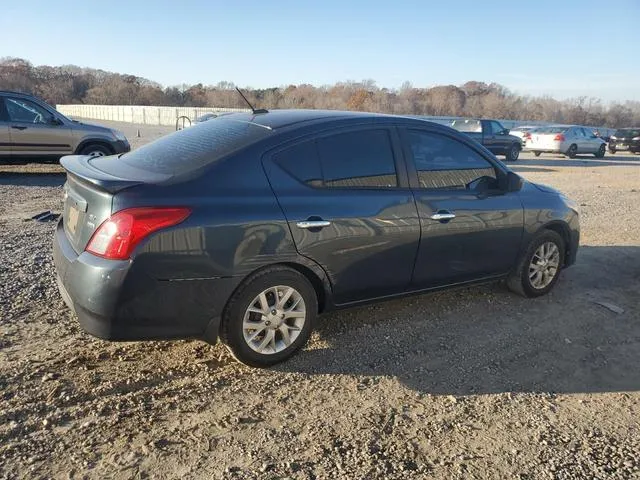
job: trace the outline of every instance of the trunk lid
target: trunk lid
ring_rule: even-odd
[[[63,215],[65,233],[77,254],[83,251],[95,231],[112,213],[113,196],[121,190],[152,181],[162,181],[165,176],[149,175],[149,172],[135,171],[125,165],[116,157],[93,157],[76,155],[63,157],[60,163],[67,172],[67,180],[64,186],[64,206]],[[94,161],[101,158],[100,163]]]

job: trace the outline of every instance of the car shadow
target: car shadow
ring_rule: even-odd
[[[566,270],[555,289],[546,296],[535,299],[525,299],[509,292],[501,285],[476,287],[419,296],[328,314],[320,319],[317,334],[307,350],[276,368],[281,370],[314,375],[347,375],[360,377],[362,388],[370,388],[381,377],[395,377],[409,388],[420,393],[451,395],[515,392],[544,392],[569,393],[640,391],[640,288],[640,246],[585,246],[580,249],[577,264]],[[623,307],[624,313],[616,313],[609,308]],[[609,307],[595,303],[604,301]]]
[[[0,185],[7,185],[29,187],[58,187],[63,185],[66,180],[66,173],[52,173],[30,172],[23,172],[19,173],[13,172],[0,172]]]

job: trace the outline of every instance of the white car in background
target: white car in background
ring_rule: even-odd
[[[529,126],[523,125],[525,126],[519,126],[512,129],[510,129],[509,134],[515,136],[519,137],[521,141],[523,146],[524,146],[527,136],[528,133],[532,130],[540,127],[533,126]]]
[[[592,154],[599,158],[604,157],[606,150],[606,142],[595,135],[591,129],[586,127],[571,125],[552,125],[554,126],[540,127],[536,128],[530,131],[527,137],[523,150],[533,152],[537,157],[542,153],[548,153],[563,154],[570,158],[574,158],[578,154]]]

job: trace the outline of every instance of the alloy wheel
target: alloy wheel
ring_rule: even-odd
[[[533,255],[529,265],[529,280],[532,287],[539,290],[546,288],[554,279],[560,267],[560,252],[558,246],[552,242],[545,242],[538,247]]]
[[[300,334],[306,320],[306,307],[302,295],[294,288],[287,286],[280,285],[266,289],[254,298],[245,312],[243,320],[243,336],[246,343],[253,351],[262,354],[273,354],[281,352],[293,344]]]

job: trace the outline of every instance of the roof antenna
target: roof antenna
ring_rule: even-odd
[[[264,109],[255,109],[248,100],[238,87],[236,87],[237,92],[238,92],[244,101],[245,101],[252,111],[253,114],[256,114],[269,113],[268,110]]]

